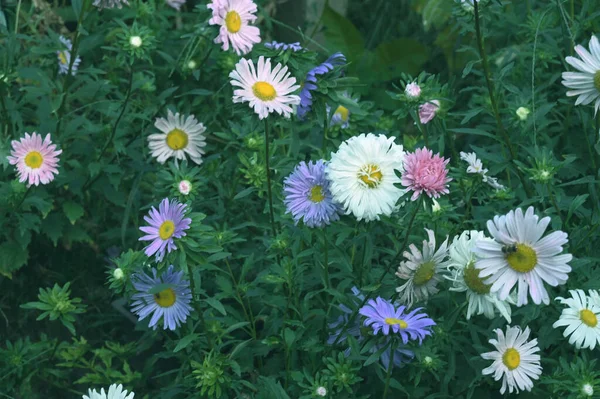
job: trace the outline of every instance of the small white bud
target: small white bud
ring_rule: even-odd
[[[325,397],[327,395],[327,391],[326,388],[321,386],[322,387],[318,387],[316,391],[316,394],[322,397]]]
[[[589,397],[592,397],[594,393],[594,389],[592,385],[588,383],[586,383],[582,386],[581,390],[582,394]]]
[[[411,82],[406,86],[405,91],[406,96],[412,99],[416,99],[420,97],[421,93],[421,89],[419,85],[415,82]]]
[[[139,36],[131,36],[129,40],[131,46],[138,48],[142,46],[142,38]]]
[[[521,121],[525,121],[530,113],[530,111],[528,108],[524,107],[520,107],[516,110],[516,114]]]
[[[192,185],[190,181],[186,180],[183,180],[179,183],[178,188],[180,193],[184,195],[188,195],[190,192],[192,188]]]
[[[123,278],[124,277],[124,273],[122,269],[120,268],[115,268],[113,272],[113,277],[117,280],[119,280]]]
[[[424,364],[429,365],[433,363],[433,359],[429,356],[426,356],[423,360]]]
[[[188,69],[196,69],[197,65],[197,64],[194,60],[190,60],[187,64]]]
[[[433,205],[432,206],[432,211],[433,213],[437,213],[441,211],[441,207],[439,203],[434,199],[436,198],[432,198]],[[430,357],[426,357],[425,359],[429,358]]]

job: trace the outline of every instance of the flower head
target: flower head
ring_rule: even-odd
[[[414,192],[410,200],[415,201],[424,192],[431,198],[439,198],[441,194],[449,194],[448,184],[452,179],[447,177],[448,171],[446,167],[450,159],[445,159],[437,154],[434,156],[432,151],[424,147],[406,155],[404,162],[404,171],[402,175],[402,185],[403,185]]]
[[[317,388],[316,393],[317,396],[325,397],[327,394],[327,389],[325,387],[321,386]]]
[[[528,108],[524,107],[520,107],[516,110],[516,114],[518,118],[522,121],[528,120],[527,119],[531,111]]]
[[[594,34],[589,43],[590,52],[580,45],[575,46],[575,52],[579,55],[580,59],[575,57],[567,56],[565,61],[580,72],[562,72],[563,79],[562,84],[571,90],[566,93],[568,97],[574,96],[578,97],[574,105],[587,105],[594,102],[595,114],[600,107],[600,43]]]
[[[212,9],[212,17],[209,21],[209,25],[220,25],[219,34],[214,40],[215,43],[222,43],[222,49],[226,51],[229,50],[230,45],[238,55],[243,55],[249,53],[252,49],[253,45],[260,42],[260,30],[256,27],[251,25],[256,19],[257,5],[251,0],[214,0],[207,7]]]
[[[430,327],[437,324],[424,313],[418,313],[422,308],[413,309],[410,313],[405,313],[406,306],[400,306],[397,310],[391,302],[378,297],[379,298],[369,300],[366,305],[359,309],[359,313],[366,317],[363,325],[373,327],[373,332],[376,336],[380,331],[383,335],[395,334],[399,334],[404,344],[407,344],[409,340],[418,340],[420,345],[424,338],[432,333]]]
[[[307,163],[303,162],[296,166],[294,170],[284,181],[284,193],[285,197],[284,202],[287,208],[287,212],[292,214],[296,223],[302,219],[305,225],[309,227],[322,227],[329,224],[333,221],[339,220],[340,207],[333,202],[332,196],[330,190],[330,183],[325,177],[325,172],[326,166],[324,160],[318,160],[320,161]]]
[[[236,69],[230,73],[231,83],[233,87],[239,87],[234,90],[233,103],[239,103],[248,102],[250,106],[258,115],[260,119],[264,119],[274,111],[288,119],[293,111],[290,105],[297,105],[301,101],[299,96],[290,94],[299,88],[294,77],[290,77],[287,66],[283,66],[279,63],[271,70],[271,59],[260,56],[258,62],[256,70],[252,60],[241,59],[236,65]]]
[[[586,383],[582,385],[581,390],[582,395],[589,397],[592,397],[594,394],[594,390],[593,386],[589,383]]]
[[[94,0],[94,1],[93,5],[99,8],[100,9],[106,9],[104,8],[111,9],[115,8],[121,9],[123,5],[123,4],[128,5],[129,5],[128,1],[126,0]]]
[[[54,175],[58,175],[58,157],[62,152],[62,150],[56,150],[56,145],[52,144],[51,137],[48,133],[42,142],[42,136],[34,132],[30,135],[25,132],[25,136],[18,141],[14,140],[11,143],[12,147],[11,156],[6,157],[11,165],[16,165],[17,172],[20,182],[28,181],[29,185],[49,184],[54,179]]]
[[[129,38],[129,42],[131,46],[137,48],[141,47],[143,42],[141,37],[139,36],[132,36]]]
[[[331,183],[331,190],[334,201],[340,203],[348,214],[352,213],[359,220],[363,219],[367,221],[379,220],[380,215],[391,215],[397,201],[404,192],[394,185],[400,181],[394,170],[401,170],[404,156],[403,146],[394,144],[395,137],[377,136],[370,133],[353,137],[342,143],[337,152],[331,154],[331,160],[326,171],[327,176]]]
[[[441,281],[446,270],[446,264],[445,260],[448,255],[448,236],[436,252],[436,242],[434,232],[425,228],[429,240],[423,240],[423,253],[413,244],[409,245],[410,252],[407,251],[402,254],[407,259],[401,263],[395,275],[402,279],[407,280],[404,284],[395,290],[401,294],[400,302],[410,307],[415,302],[426,300],[432,295],[438,292],[437,284]]]
[[[190,181],[188,180],[183,180],[179,182],[178,187],[179,192],[183,195],[184,195],[188,196],[192,189],[192,185]]]
[[[159,163],[163,163],[172,157],[178,160],[186,160],[187,156],[198,165],[202,163],[202,156],[205,152],[203,148],[206,146],[206,139],[204,133],[206,129],[204,125],[196,119],[194,115],[185,116],[178,113],[173,114],[170,109],[166,118],[157,118],[154,125],[162,133],[157,133],[149,135],[148,140],[152,156],[156,158]]]
[[[569,343],[573,345],[578,349],[584,348],[595,349],[596,345],[600,345],[600,326],[598,322],[600,315],[600,298],[597,291],[589,291],[590,295],[586,296],[584,290],[570,290],[571,298],[566,298],[558,297],[555,299],[568,307],[562,310],[561,318],[552,325],[555,328],[567,326],[563,334],[566,337],[570,335]]]
[[[278,50],[283,51],[292,50],[292,52],[298,52],[303,50],[303,48],[300,44],[299,42],[291,43],[290,44],[277,42],[278,41],[274,41],[265,43],[263,44],[266,48]]]
[[[99,394],[96,390],[88,389],[88,395],[83,395],[83,399],[133,399],[135,394],[132,392],[127,396],[127,390],[123,390],[123,386],[120,384],[113,384],[109,386],[108,393],[106,393],[103,387]]]
[[[501,329],[495,329],[498,339],[492,339],[488,342],[495,346],[496,351],[481,354],[482,359],[493,360],[493,364],[482,370],[482,375],[487,375],[494,374],[494,378],[497,382],[502,377],[502,386],[500,390],[501,395],[505,393],[507,386],[510,393],[514,391],[525,390],[530,391],[533,386],[532,379],[537,380],[541,374],[542,370],[540,363],[540,355],[534,354],[540,350],[537,344],[537,338],[528,342],[530,331],[529,326],[523,331],[518,327],[507,327],[506,337]]]
[[[527,304],[527,294],[528,290],[535,304],[545,303],[549,304],[550,300],[543,281],[552,286],[564,284],[567,280],[571,268],[568,264],[572,259],[572,254],[561,254],[563,247],[568,241],[567,234],[561,231],[556,231],[541,239],[550,221],[550,217],[540,218],[534,214],[534,207],[529,207],[524,215],[520,208],[510,212],[506,215],[496,216],[487,222],[487,228],[495,241],[483,240],[476,242],[474,250],[478,257],[475,267],[480,270],[479,276],[485,280],[486,284],[492,284],[490,291],[497,292],[501,300],[506,299],[514,286],[518,284],[518,297],[517,306]]]
[[[150,226],[139,227],[141,231],[147,234],[139,239],[139,241],[152,241],[145,249],[146,256],[151,256],[155,253],[157,261],[161,261],[164,257],[165,253],[169,253],[177,248],[174,242],[174,238],[180,238],[186,235],[185,230],[189,229],[191,222],[191,218],[184,218],[187,205],[179,203],[177,200],[170,201],[166,198],[161,201],[158,212],[153,206],[148,215],[143,218]]]
[[[338,52],[330,56],[326,61],[309,71],[306,76],[300,95],[300,103],[297,110],[297,114],[299,118],[303,119],[310,110],[311,110],[313,101],[312,92],[317,89],[317,76],[323,75],[335,69],[335,67],[343,65],[346,63],[346,58],[342,53]]]
[[[420,97],[421,93],[421,89],[417,82],[411,82],[406,85],[405,90],[405,95],[410,99],[417,99]]]
[[[59,74],[68,74],[69,70],[69,67],[71,60],[72,41],[62,36],[58,38],[64,47],[62,50],[58,50],[57,53],[59,68]],[[72,66],[71,73],[74,77],[78,69],[79,65],[82,59],[77,55],[76,59],[74,61]]]
[[[496,178],[487,175],[488,169],[484,168],[483,167],[481,160],[478,159],[476,153],[470,153],[460,152],[460,159],[468,163],[467,173],[473,174],[477,174],[481,175],[483,181],[493,188],[497,190],[503,190],[506,188],[500,184]]]
[[[159,277],[157,277],[157,270],[153,268],[152,271],[153,276],[150,276],[145,273],[137,273],[132,276],[132,283],[137,292],[132,298],[132,312],[138,315],[140,321],[152,314],[149,326],[156,329],[161,318],[163,319],[163,329],[168,329],[174,331],[180,324],[185,322],[192,309],[190,305],[192,298],[188,280],[183,280],[183,271],[175,272],[172,265]]]
[[[124,273],[122,269],[118,267],[113,270],[113,276],[115,280],[120,280],[124,278]]]
[[[330,126],[339,126],[343,129],[349,128],[350,122],[350,116],[351,114],[349,109],[344,106],[340,104],[335,110],[331,117]],[[331,107],[327,103],[326,108],[328,118],[331,114]],[[341,95],[345,98],[351,99],[350,95],[346,91]]]
[[[182,5],[183,6],[186,2],[186,0],[166,0],[167,5],[178,11],[180,11]]]
[[[453,282],[453,287],[449,290],[460,292],[466,292],[468,302],[467,313],[467,320],[469,320],[472,314],[483,314],[490,319],[494,319],[497,312],[501,314],[510,324],[511,320],[511,311],[510,304],[506,301],[499,300],[497,293],[490,293],[491,285],[485,283],[480,276],[480,271],[475,268],[476,257],[473,251],[476,242],[480,240],[485,241],[485,240],[492,241],[483,232],[475,231],[464,231],[460,236],[456,236],[449,248],[450,258],[447,265],[452,275],[445,277]],[[511,299],[510,295],[507,299]]]
[[[419,115],[420,123],[424,125],[428,123],[433,120],[437,113],[440,107],[440,102],[437,100],[432,100],[420,105],[419,108]]]

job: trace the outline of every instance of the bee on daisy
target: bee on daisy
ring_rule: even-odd
[[[256,22],[257,5],[251,0],[213,0],[207,7],[212,9],[212,17],[209,21],[210,25],[219,25],[219,33],[213,42],[222,44],[222,49],[226,51],[231,47],[238,55],[244,55],[250,52],[255,43],[260,43],[260,30],[256,27],[249,24]]]
[[[17,171],[20,182],[26,182],[31,185],[47,184],[54,180],[54,176],[59,174],[58,169],[59,156],[63,150],[56,150],[57,145],[52,143],[50,133],[42,141],[42,136],[34,132],[31,135],[27,133],[19,141],[13,140],[11,143],[12,148],[11,155],[7,157],[10,164],[16,166]]]
[[[578,289],[569,291],[571,298],[558,297],[555,299],[562,304],[567,306],[563,311],[558,321],[553,324],[553,328],[563,327],[567,327],[562,334],[566,337],[570,335],[569,343],[573,345],[578,349],[584,348],[595,349],[596,345],[600,345],[600,327],[598,320],[600,317],[600,296],[598,291],[590,290],[588,297],[583,290]]]
[[[181,115],[168,110],[167,118],[157,118],[155,122],[155,127],[161,131],[161,133],[150,134],[148,138],[150,151],[153,157],[160,163],[164,163],[170,158],[175,158],[175,160],[187,160],[188,155],[193,162],[199,165],[202,163],[202,156],[205,152],[203,148],[206,146],[206,139],[204,133],[206,130],[205,126],[192,115],[186,116]]]
[[[240,103],[248,102],[250,106],[261,119],[265,118],[274,111],[288,119],[294,111],[291,106],[300,104],[300,96],[292,94],[301,86],[296,85],[296,79],[291,77],[287,67],[279,63],[272,69],[271,64],[271,59],[260,56],[256,68],[252,60],[242,59],[236,64],[235,70],[230,73],[231,83],[234,88],[233,103]]]

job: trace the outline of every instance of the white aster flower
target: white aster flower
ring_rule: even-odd
[[[404,155],[403,147],[394,143],[395,137],[377,136],[371,133],[363,134],[352,137],[341,144],[337,152],[331,154],[331,160],[326,170],[327,176],[331,183],[330,188],[334,201],[340,203],[344,208],[347,215],[351,213],[359,220],[371,221],[380,219],[380,215],[391,215],[399,198],[404,194],[405,190],[399,189],[394,185],[401,182],[400,178],[396,175],[395,170],[402,170]]]
[[[594,34],[589,43],[590,53],[581,45],[576,45],[575,50],[581,59],[570,56],[566,57],[566,62],[581,72],[562,72],[563,79],[562,84],[566,87],[572,89],[566,92],[567,96],[578,96],[575,105],[587,105],[594,102],[595,114],[600,107],[600,43]]]
[[[451,275],[445,278],[453,282],[453,287],[449,290],[460,292],[466,292],[468,302],[467,315],[467,321],[474,314],[479,315],[483,314],[490,319],[494,319],[497,311],[510,323],[511,321],[511,309],[508,301],[503,301],[499,299],[497,294],[490,292],[491,285],[485,283],[479,275],[480,271],[475,268],[476,257],[473,251],[476,241],[481,240],[493,241],[486,237],[484,232],[472,230],[474,231],[464,231],[460,236],[456,236],[449,248],[449,252],[450,258],[447,265]],[[508,300],[513,300],[509,295]]]
[[[209,25],[220,25],[219,35],[214,39],[214,43],[222,43],[222,49],[226,51],[229,49],[230,45],[238,55],[244,55],[251,51],[254,44],[260,43],[260,30],[256,27],[251,25],[257,18],[255,14],[257,11],[257,5],[251,0],[214,0],[207,7],[212,9],[212,17],[209,21]]]
[[[484,168],[481,161],[474,152],[470,153],[460,152],[460,159],[468,163],[467,173],[473,174],[477,174],[481,175],[484,183],[486,183],[493,188],[497,190],[503,190],[506,188],[498,182],[497,178],[493,177],[487,175],[488,169]]]
[[[529,327],[526,327],[525,331],[521,331],[520,327],[507,327],[506,336],[505,338],[503,331],[499,329],[495,330],[498,339],[492,339],[488,342],[496,347],[496,351],[481,354],[482,358],[494,361],[491,366],[482,370],[482,375],[489,375],[493,373],[496,381],[502,378],[502,386],[500,390],[501,395],[505,393],[507,386],[510,394],[514,391],[525,390],[530,391],[533,386],[532,379],[537,380],[542,372],[542,368],[540,364],[540,355],[534,354],[540,350],[537,344],[537,338],[527,342],[530,332]]]
[[[274,111],[288,119],[293,111],[290,105],[298,105],[300,102],[300,96],[290,94],[299,88],[294,77],[290,77],[287,66],[284,67],[279,63],[271,70],[271,59],[260,56],[258,62],[256,70],[252,60],[241,59],[236,65],[236,69],[230,73],[231,85],[239,88],[234,90],[233,103],[249,102],[250,107],[258,114],[260,119],[263,119]]]
[[[395,275],[402,279],[407,280],[405,284],[396,288],[396,291],[401,294],[400,302],[410,308],[413,303],[426,300],[431,296],[439,292],[437,285],[444,277],[447,265],[445,260],[448,255],[448,236],[436,252],[436,242],[434,232],[428,229],[425,229],[428,235],[428,240],[423,240],[423,249],[422,253],[414,244],[409,245],[410,252],[406,251],[402,255],[407,259],[401,263]]]
[[[133,399],[135,394],[132,392],[127,396],[127,390],[123,390],[123,386],[121,385],[112,384],[109,388],[108,395],[105,391],[103,387],[99,393],[95,390],[88,389],[88,395],[83,395],[83,399]]]
[[[476,262],[476,268],[481,270],[480,275],[487,284],[492,284],[491,292],[497,292],[500,299],[505,300],[514,286],[518,284],[518,297],[517,306],[528,304],[527,295],[528,289],[534,304],[542,303],[549,304],[550,300],[543,281],[552,286],[557,286],[566,283],[571,268],[568,264],[572,259],[572,254],[561,254],[563,247],[568,241],[567,234],[561,231],[555,231],[545,237],[541,238],[551,220],[550,217],[540,218],[534,214],[534,207],[529,207],[524,215],[521,209],[510,211],[507,215],[497,216],[487,222],[487,228],[495,241],[477,241],[474,250],[479,258]]]
[[[594,394],[594,388],[590,383],[586,383],[582,385],[581,390],[582,395],[589,397],[592,397]]]
[[[316,393],[318,396],[325,397],[327,394],[327,389],[325,387],[321,386],[317,388]]]
[[[138,48],[142,46],[143,42],[141,37],[139,36],[131,36],[129,40],[130,45],[133,47]]]
[[[154,126],[163,133],[151,134],[148,138],[152,156],[156,158],[159,163],[163,163],[173,156],[177,160],[183,160],[187,159],[186,154],[190,157],[192,161],[199,165],[202,163],[202,155],[205,153],[203,149],[206,145],[206,140],[203,134],[206,130],[205,126],[201,123],[192,115],[186,117],[177,113],[173,114],[169,109],[167,119],[163,118],[157,118]]]
[[[600,302],[597,291],[589,290],[590,296],[586,296],[583,290],[578,289],[576,290],[570,290],[571,298],[556,297],[559,302],[568,306],[562,313],[558,321],[553,324],[554,328],[567,326],[563,333],[564,337],[571,335],[568,342],[578,349],[587,348],[593,350],[597,344],[600,345],[600,326],[597,321],[600,316]]]

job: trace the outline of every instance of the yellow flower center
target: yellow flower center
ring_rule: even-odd
[[[345,107],[341,105],[336,109],[335,114],[339,115],[341,119],[343,122],[347,122],[349,118],[349,110]]]
[[[30,151],[25,157],[24,161],[27,166],[33,169],[38,169],[36,168],[42,167],[41,166],[43,162],[43,157],[41,153],[37,151]]]
[[[180,150],[186,148],[188,144],[188,134],[181,130],[176,128],[172,130],[167,134],[166,141],[167,145],[173,150]]]
[[[225,21],[226,27],[229,32],[232,33],[237,33],[241,28],[242,21],[240,15],[235,11],[230,11],[226,14]]]
[[[313,186],[310,193],[309,198],[312,202],[318,203],[324,200],[325,198],[323,191],[322,186],[318,185],[314,185],[316,186]]]
[[[62,65],[64,65],[68,64],[67,57],[66,58],[66,53],[63,51],[58,54],[59,60]]]
[[[405,329],[409,326],[408,325],[404,320],[402,320],[395,318],[385,318],[385,323],[389,325],[399,325],[401,329]]]
[[[421,264],[420,266],[419,266],[414,275],[413,281],[416,286],[420,286],[425,284],[432,279],[435,273],[435,263],[432,261]]]
[[[594,77],[594,86],[599,92],[600,90],[600,70],[599,70],[595,72]]]
[[[262,81],[258,81],[253,85],[252,90],[256,97],[263,101],[270,101],[275,99],[277,95],[275,88],[269,83]]]
[[[591,311],[587,309],[584,309],[580,311],[580,318],[583,323],[590,327],[595,327],[598,323],[597,316]]]
[[[371,164],[369,164],[362,167],[361,171],[359,173],[359,177],[369,188],[373,188],[377,187],[380,183],[383,177],[379,166]]]
[[[520,362],[520,356],[519,352],[515,349],[514,348],[510,348],[508,349],[507,349],[502,358],[502,360],[505,366],[511,371],[515,369],[519,366]]]
[[[163,222],[159,228],[159,235],[162,240],[166,240],[168,239],[174,234],[175,230],[175,226],[174,222],[170,220],[167,220]]]
[[[511,253],[506,256],[506,259],[510,267],[514,270],[521,273],[526,273],[534,269],[537,264],[537,255],[534,249],[527,245],[523,244],[516,244],[516,251]]]
[[[176,296],[175,292],[172,288],[168,288],[158,293],[154,294],[154,299],[157,304],[161,307],[166,308],[173,306],[173,305],[176,301]]]
[[[485,284],[479,276],[480,271],[475,268],[474,262],[470,262],[464,270],[464,279],[467,286],[473,291],[478,294],[488,294],[490,291],[491,285]]]

